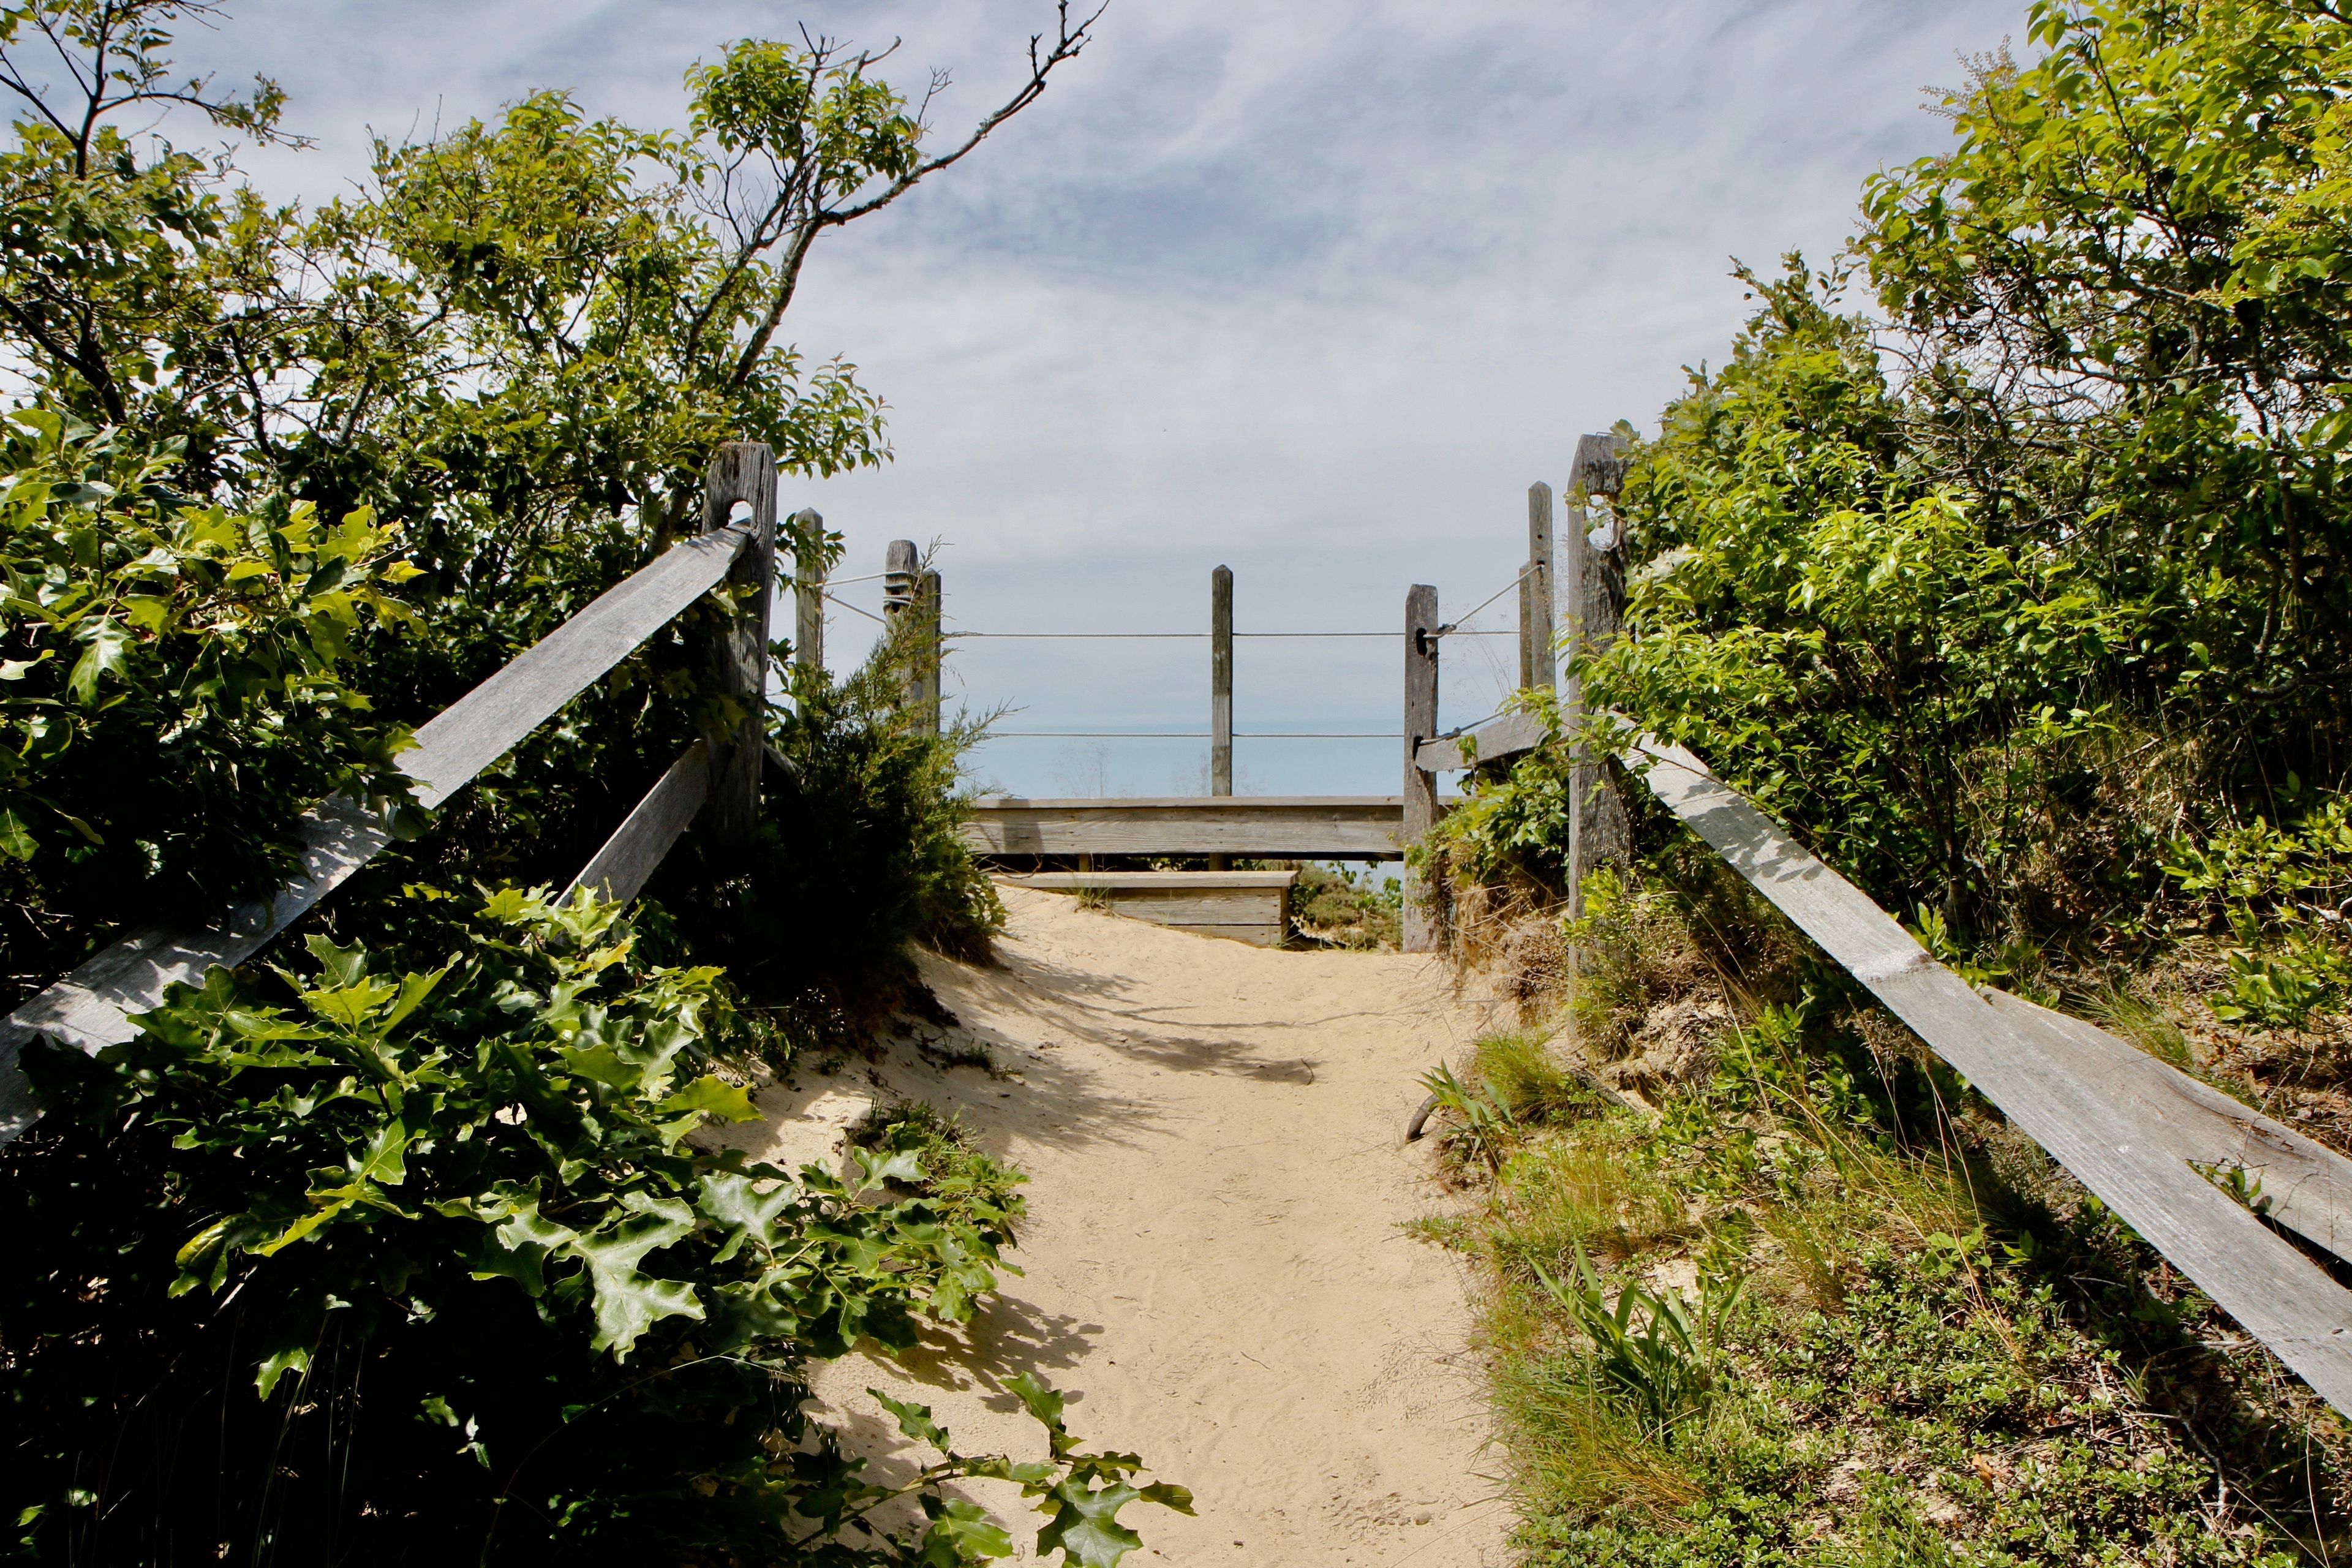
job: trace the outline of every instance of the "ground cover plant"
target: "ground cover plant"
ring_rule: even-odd
[[[1482,1281],[1482,1336],[1528,1563],[1568,1564],[2129,1563],[2284,1564],[2334,1561],[2347,1549],[2352,1430],[1902,1031],[1748,900],[1689,897],[1663,878],[1639,890],[1616,889],[1572,932],[1601,976],[1579,996],[1586,1017],[1631,1015],[1634,1026],[1585,1051],[1535,1030],[1490,1037],[1448,1070],[1436,1128],[1465,1198],[1422,1227],[1474,1259]],[[1722,1026],[1665,1072],[1651,1047],[1694,1007],[1724,1004]]]
[[[959,1321],[992,1286],[1019,1208],[1015,1174],[932,1142],[861,1154],[846,1175],[746,1164],[701,1130],[750,1113],[747,1082],[887,1013],[916,940],[978,953],[1002,915],[957,840],[956,757],[969,736],[909,724],[898,641],[845,679],[804,673],[764,724],[773,753],[752,852],[719,864],[688,844],[632,912],[549,896],[688,742],[743,717],[709,687],[698,605],[427,821],[398,768],[407,732],[698,522],[700,471],[720,439],[763,440],[788,474],[825,474],[884,456],[879,403],[842,360],[814,365],[778,337],[811,246],[967,154],[1083,48],[1088,23],[1068,13],[1030,46],[1030,79],[964,140],[944,142],[863,54],[825,38],[732,42],[691,73],[679,132],[596,121],[551,90],[417,142],[379,144],[364,187],[315,211],[272,203],[237,173],[238,141],[295,142],[272,84],[232,96],[173,72],[172,31],[222,19],[202,0],[26,0],[0,7],[0,85],[17,112],[1,163],[0,350],[23,396],[0,424],[0,960],[10,1006],[136,923],[197,923],[283,879],[301,810],[338,792],[390,814],[402,839],[255,966],[178,990],[100,1058],[27,1047],[48,1116],[0,1152],[0,1194],[19,1247],[0,1300],[0,1398],[10,1416],[5,1504],[22,1556],[89,1562],[574,1560],[958,1563],[1009,1554],[1010,1538],[946,1484],[973,1475],[1015,1480],[1042,1513],[1038,1553],[1108,1565],[1137,1543],[1121,1509],[1186,1499],[1067,1432],[1057,1393],[1025,1376],[1009,1384],[1041,1426],[1040,1460],[960,1455],[920,1406],[888,1406],[904,1433],[940,1454],[911,1487],[918,1523],[873,1527],[887,1496],[802,1408],[809,1366],[861,1342],[906,1345],[917,1317]],[[840,541],[793,524],[781,550],[803,569],[832,563]],[[191,152],[163,134],[194,126],[231,142]],[[821,879],[824,927],[793,915]]]
[[[646,964],[617,907],[504,891],[479,904],[463,953],[411,972],[321,937],[264,993],[220,971],[143,1018],[141,1037],[95,1061],[54,1047],[30,1058],[52,1112],[0,1193],[35,1269],[14,1271],[5,1306],[8,1399],[19,1423],[9,1485],[21,1544],[34,1556],[90,1561],[213,1560],[237,1541],[291,1560],[637,1560],[968,1563],[1011,1552],[1003,1529],[939,1485],[977,1475],[1021,1481],[1048,1516],[1040,1548],[1106,1563],[1134,1541],[1116,1515],[1136,1498],[1185,1507],[1180,1488],[1129,1486],[1137,1460],[1082,1448],[1060,1424],[1058,1395],[1032,1379],[1018,1388],[1049,1434],[1047,1461],[958,1455],[919,1407],[891,1411],[941,1454],[911,1488],[877,1487],[803,1412],[808,1366],[866,1341],[909,1347],[917,1317],[957,1323],[990,1289],[1018,1205],[1013,1173],[913,1138],[856,1157],[845,1180],[815,1166],[787,1173],[692,1140],[700,1123],[758,1114],[716,1056],[728,1035],[717,970]],[[896,1538],[861,1523],[877,1506],[919,1491],[929,1526]]]

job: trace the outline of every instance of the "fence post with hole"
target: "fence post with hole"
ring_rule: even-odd
[[[894,540],[887,545],[883,583],[883,614],[885,636],[907,662],[899,676],[902,705],[911,709],[917,698],[915,667],[907,651],[905,620],[915,610],[920,588],[919,552],[911,540]]]
[[[713,840],[725,850],[748,848],[758,821],[761,764],[764,753],[770,605],[772,595],[777,478],[772,449],[762,443],[730,442],[720,445],[707,471],[703,531],[711,533],[740,520],[752,536],[723,580],[733,602],[732,612],[712,638],[710,656],[719,693],[740,710],[722,747],[713,748],[709,822]],[[738,521],[734,515],[740,504],[749,515]]]
[[[1622,628],[1624,600],[1625,539],[1612,504],[1626,468],[1621,437],[1588,434],[1580,439],[1570,474],[1564,601],[1570,617],[1570,657],[1600,653],[1615,641]],[[1623,866],[1631,857],[1631,817],[1610,773],[1609,760],[1593,755],[1580,736],[1587,713],[1580,678],[1571,674],[1562,720],[1571,741],[1569,892],[1570,919],[1583,913],[1581,885],[1585,874],[1603,865]]]
[[[1415,754],[1419,744],[1434,735],[1438,700],[1438,599],[1435,586],[1417,584],[1410,588],[1404,606],[1403,789],[1398,846],[1409,855],[1433,826],[1436,818],[1436,775],[1421,770]],[[1442,926],[1443,876],[1441,868],[1432,867],[1434,876],[1423,877],[1408,861],[1402,876],[1402,950],[1410,952],[1433,952],[1438,947]]]

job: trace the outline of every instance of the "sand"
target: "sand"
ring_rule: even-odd
[[[1457,1259],[1402,1226],[1446,1206],[1427,1145],[1402,1142],[1424,1069],[1464,1054],[1487,1015],[1435,961],[1412,955],[1272,952],[1080,909],[1070,898],[1005,888],[1011,926],[992,969],[926,958],[923,974],[957,1024],[909,1023],[878,1062],[855,1064],[838,1079],[771,1086],[740,1142],[778,1161],[838,1163],[842,1130],[878,1098],[919,1098],[960,1115],[981,1146],[1029,1172],[1030,1219],[1011,1258],[1024,1268],[961,1337],[939,1336],[902,1363],[861,1354],[822,1370],[819,1398],[883,1478],[905,1474],[907,1447],[862,1391],[872,1386],[929,1405],[962,1449],[1043,1457],[1043,1440],[1001,1383],[1030,1368],[1069,1393],[1068,1425],[1093,1446],[1133,1451],[1196,1494],[1197,1520],[1135,1503],[1121,1516],[1146,1542],[1128,1563],[1304,1568],[1459,1568],[1504,1563],[1510,1520],[1469,1334],[1466,1282]],[[1033,1561],[1035,1522],[1010,1487],[976,1482],[969,1492],[1013,1527],[1021,1561]],[[940,1058],[977,1043],[1010,1078]]]

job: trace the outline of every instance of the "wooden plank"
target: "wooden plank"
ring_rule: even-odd
[[[754,442],[726,442],[719,447],[706,473],[705,532],[724,529],[738,504],[747,506],[749,540],[733,563],[728,582],[737,594],[736,610],[714,639],[710,651],[720,691],[742,710],[711,785],[709,830],[719,844],[731,849],[748,849],[757,827],[765,734],[777,489],[776,465],[769,446]]]
[[[794,560],[795,608],[793,662],[798,668],[821,672],[824,668],[824,593],[825,574],[822,551],[823,518],[814,509],[804,509],[793,518],[797,536],[817,542],[806,561]]]
[[[748,529],[732,527],[673,544],[661,557],[605,594],[416,731],[417,745],[400,759],[405,772],[417,782],[420,803],[436,806],[636,648],[639,645],[724,577],[753,537]]]
[[[1519,755],[1542,744],[1549,731],[1541,716],[1522,712],[1504,715],[1462,736],[1424,741],[1415,751],[1416,766],[1425,773],[1460,771]]]
[[[2031,1137],[2339,1411],[2352,1412],[2352,1295],[2189,1164],[2137,1098],[2115,1092],[2123,1076],[2105,1068],[2089,1079],[2009,1011],[1997,1009],[1928,954],[1882,910],[1683,750],[1644,736],[1626,755],[1657,797]]]
[[[1553,622],[1555,555],[1553,492],[1548,484],[1538,482],[1530,486],[1528,495],[1528,573],[1522,583],[1520,633],[1520,689],[1555,689],[1557,670]]]
[[[1217,925],[1170,923],[1164,928],[1200,936],[1243,942],[1251,945],[1267,948],[1280,948],[1287,939],[1287,925]]]
[[[567,903],[581,888],[590,888],[600,899],[625,903],[633,900],[708,798],[714,772],[707,742],[698,740],[666,771],[611,837],[562,891],[562,900]]]
[[[1227,856],[1275,858],[1395,859],[1402,813],[1398,797],[1198,797],[1107,799],[1036,799],[1000,796],[979,800],[962,835],[975,853],[996,856],[1142,855]]]
[[[1286,870],[1268,871],[1231,871],[1052,872],[1020,874],[998,874],[997,879],[1018,886],[1057,891],[1097,889],[1108,892],[1145,891],[1164,889],[1193,891],[1226,888],[1247,889],[1286,889],[1295,884],[1298,872]]]
[[[2090,1023],[1991,988],[1979,987],[1979,994],[2084,1081],[2104,1085],[2113,1096],[2128,1097],[2141,1133],[2186,1161],[2214,1167],[2240,1169],[2257,1181],[2270,1217],[2348,1261],[2352,1259],[2352,1161]]]
[[[1007,884],[1072,895],[1097,894],[1109,912],[1200,933],[1231,936],[1262,945],[1278,945],[1287,934],[1290,889],[1298,873],[1293,871],[1267,872],[1064,872],[998,877]]]
[[[1280,924],[1286,913],[1286,897],[1284,889],[1240,889],[1189,895],[1174,891],[1120,891],[1106,895],[1110,911],[1152,921],[1158,923],[1215,926],[1251,926]]]
[[[1403,790],[1397,841],[1404,847],[1418,843],[1436,820],[1435,781],[1416,765],[1418,746],[1435,732],[1438,704],[1439,660],[1437,590],[1430,584],[1416,584],[1409,589],[1405,606],[1403,645]],[[1442,888],[1408,866],[1402,882],[1402,950],[1408,952],[1435,952],[1442,935]]]
[[[296,827],[304,870],[271,898],[237,907],[213,927],[193,934],[141,929],[100,952],[11,1013],[0,1030],[0,1143],[13,1138],[37,1117],[17,1060],[22,1046],[37,1034],[90,1051],[133,1037],[127,1015],[153,1008],[172,984],[194,983],[213,967],[242,963],[392,842],[386,824],[352,802],[338,796],[308,812]],[[438,805],[721,579],[751,536],[745,530],[730,528],[680,542],[604,595],[416,731],[416,744],[400,758],[421,804]]]
[[[1399,796],[1327,795],[1179,796],[1125,796],[1034,797],[1003,794],[976,796],[972,805],[981,811],[1046,811],[1062,814],[1116,813],[1137,811],[1200,811],[1212,813],[1268,811],[1398,812],[1402,804]],[[1441,805],[1453,804],[1449,796]]]

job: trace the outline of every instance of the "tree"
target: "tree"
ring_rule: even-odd
[[[794,43],[740,40],[688,73],[688,130],[655,132],[586,115],[566,93],[546,90],[424,142],[377,144],[369,187],[313,212],[271,203],[238,174],[231,147],[206,157],[125,130],[126,116],[168,110],[198,113],[229,134],[286,142],[283,92],[266,80],[237,95],[172,74],[173,30],[221,16],[213,0],[20,0],[0,7],[0,85],[20,106],[15,146],[0,155],[0,344],[45,408],[141,472],[163,524],[185,504],[278,520],[307,506],[329,526],[364,512],[407,572],[399,626],[355,627],[340,668],[353,700],[371,703],[371,746],[430,716],[661,548],[696,504],[707,456],[722,438],[765,440],[791,471],[824,475],[886,457],[882,405],[844,360],[813,363],[780,335],[814,245],[957,163],[1031,102],[1089,40],[1095,17],[1057,5],[1052,29],[1028,39],[1026,77],[964,137],[941,142],[929,123],[948,79],[938,74],[911,105],[879,76],[886,56],[804,33]],[[699,669],[688,623],[656,639],[600,689],[604,699],[511,758],[449,808],[430,841],[407,851],[405,873],[444,879],[557,876],[546,855],[609,822],[693,734]],[[279,860],[242,831],[197,876],[172,852],[42,938],[5,952],[10,973],[38,984],[128,912],[150,913],[156,877],[221,892],[225,862],[264,884]],[[323,778],[377,764],[325,731],[280,781],[257,755],[242,786],[254,814],[293,824],[288,805]],[[106,752],[47,754],[44,794],[96,798],[72,770]],[[71,874],[51,855],[33,864],[20,897],[56,910],[68,903],[39,879]],[[8,659],[33,659],[44,633],[36,616],[10,622]],[[786,541],[800,562],[825,560],[838,542],[819,536]],[[132,728],[138,704],[108,710],[121,744],[142,744]],[[114,824],[85,819],[109,844],[129,842]]]

